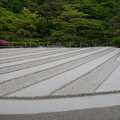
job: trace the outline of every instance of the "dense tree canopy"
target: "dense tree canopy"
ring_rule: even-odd
[[[15,41],[19,42],[24,41],[28,42],[32,40],[34,42],[58,42],[64,45],[68,43],[70,43],[74,44],[82,42],[89,43],[96,43],[100,44],[108,42],[111,43],[115,44],[120,45],[120,4],[119,0],[0,0],[0,39],[3,39],[9,41]]]

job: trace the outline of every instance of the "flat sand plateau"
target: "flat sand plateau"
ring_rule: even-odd
[[[120,49],[112,47],[88,47],[84,48],[24,48],[0,49],[0,111],[0,120],[120,120]]]

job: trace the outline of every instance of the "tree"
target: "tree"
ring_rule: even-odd
[[[23,6],[20,0],[1,0],[2,6],[3,7],[10,11],[14,12],[15,13],[20,13],[20,12],[23,8]]]
[[[120,47],[120,37],[114,37],[113,41],[112,39],[112,44],[116,45],[114,46]]]
[[[94,19],[105,20],[105,19],[113,7],[114,7],[115,3],[114,1],[106,1],[104,2],[99,4],[95,4],[89,3],[91,4],[86,4],[86,3],[82,5],[81,6],[76,8],[79,12],[83,12],[89,15],[88,16],[87,18],[92,19]]]
[[[41,5],[46,1],[44,0],[34,0],[38,3],[37,4]]]
[[[87,41],[91,42],[95,41],[97,42],[100,40],[97,38],[104,36],[104,32],[102,31],[104,31],[103,22],[102,22],[98,20],[88,19],[84,18],[88,15],[86,14],[85,14],[81,12],[82,13],[75,11],[69,11],[62,13],[59,17],[58,16],[56,20],[55,18],[53,22],[57,27],[56,31],[52,31],[56,33],[54,34],[53,32],[52,36],[59,35],[60,38],[60,33],[64,33],[70,36],[73,36],[70,38],[68,37],[69,40],[74,40],[74,42],[81,42],[79,41],[89,42]],[[63,31],[65,32],[60,32]]]
[[[42,4],[38,10],[38,12],[39,16],[43,16],[41,17],[45,18],[46,22],[44,25],[45,29],[46,27],[46,32],[45,36],[48,37],[49,33],[49,21],[53,19],[55,17],[56,19],[58,15],[59,16],[60,15],[62,11],[62,7],[61,2],[57,0],[58,1],[49,1],[48,3],[44,3],[43,6]]]
[[[36,12],[38,8],[37,1],[29,0],[24,0],[22,3],[24,7],[28,9],[30,12],[35,13]]]

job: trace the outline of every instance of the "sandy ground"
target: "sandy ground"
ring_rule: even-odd
[[[31,53],[24,55],[17,55],[19,56],[15,55],[17,56],[12,56],[0,58],[1,62],[0,60],[0,64],[13,62],[22,60],[27,59],[38,57],[46,55],[45,54],[46,53],[41,52],[39,52],[44,54],[42,54],[36,53],[32,53],[31,55]],[[62,49],[63,52],[67,51],[65,50],[70,50],[66,48]],[[56,54],[57,52],[58,54],[58,50],[54,50],[57,51]],[[48,52],[50,51],[46,51]],[[60,51],[61,50],[59,50],[59,51]],[[49,53],[47,53],[47,54],[48,54]]]
[[[21,92],[17,92],[10,95],[11,96],[46,96],[50,94],[56,90],[69,83],[72,81],[73,81],[81,77],[85,74],[89,73],[90,71],[94,69],[114,56],[119,53],[118,51],[114,51],[112,52],[107,54],[101,57],[89,62],[78,67],[69,71],[63,73],[55,76],[56,77],[53,77],[45,81],[44,81],[32,86],[20,91]],[[54,83],[54,87],[53,85]],[[74,91],[74,88],[73,89]]]
[[[120,120],[120,106],[114,106],[110,107],[96,108],[90,109],[76,110],[72,111],[58,112],[47,113],[31,114],[26,114],[10,115],[0,115],[0,120]]]
[[[119,64],[115,59],[114,57],[113,59],[112,59],[108,62],[105,63],[101,65],[97,68],[91,72],[84,76],[78,79],[77,79],[71,83],[70,83],[62,88],[52,93],[54,95],[59,95],[57,94],[61,95],[76,94],[85,93],[89,93],[89,92],[91,93],[96,92],[96,88],[97,90],[99,86],[103,86],[104,83],[103,83],[107,78],[112,72],[116,69]],[[107,84],[104,85],[104,90],[103,87],[102,87],[101,92],[106,91],[107,88],[109,88],[108,92],[109,91],[120,90],[120,84],[115,85],[116,84],[113,80],[110,80],[114,82],[114,86],[112,83],[111,86]],[[117,83],[120,81],[119,79],[116,79]],[[118,75],[120,74],[116,75],[116,78]],[[118,85],[118,87],[116,86]],[[97,74],[98,73],[100,74]],[[112,87],[113,86],[115,87]]]
[[[96,92],[105,91],[109,91],[120,90],[120,64],[116,69],[105,81],[101,86],[97,88]],[[113,79],[114,79],[114,80],[113,81]]]
[[[18,49],[0,49],[1,56],[0,61],[0,120],[120,120],[120,57],[120,49],[112,47],[92,47],[90,48],[37,48],[26,49],[22,48]]]
[[[45,56],[45,54],[43,55],[40,56],[42,57],[31,58],[33,59],[27,59],[19,61],[13,62],[12,63],[0,64],[0,66],[2,69],[3,70],[6,68],[8,68],[11,69],[11,70],[15,68],[16,68],[17,71],[18,69],[17,68],[21,67],[22,70],[24,65],[25,67],[23,68],[27,68],[29,66],[29,67],[40,65],[48,62],[54,61],[56,61],[58,59],[59,60],[64,58],[69,57],[70,57],[70,56],[68,56],[69,54],[69,52],[71,56],[71,57],[74,56],[76,55],[76,51],[78,55],[79,54],[81,53],[79,52],[87,49],[83,49],[81,50],[77,50],[66,52],[65,51],[62,53],[55,54],[53,55],[49,55],[48,53],[48,56]],[[11,67],[15,67],[13,68],[12,69],[11,68]],[[27,66],[25,65],[29,65],[28,66]],[[0,73],[2,72],[1,70]],[[48,60],[49,58],[49,61]]]
[[[26,54],[26,55],[32,53],[30,54],[35,53],[36,53],[41,51],[41,49],[30,49],[23,51],[18,51],[12,52],[8,53],[10,52],[5,53],[1,53],[1,58],[5,57],[4,58],[6,57],[13,56],[23,55]],[[43,48],[42,51],[46,52],[44,51],[55,50],[55,48],[49,49],[50,48],[46,49]]]
[[[94,59],[106,54],[107,53],[111,51],[112,50],[106,50],[108,51],[103,51],[99,53],[88,56],[84,58],[79,59],[74,61],[69,62],[65,64],[60,65],[53,68],[48,69],[34,74],[28,75],[24,77],[17,78],[8,82],[6,82],[0,86],[0,95],[9,94],[7,93],[11,92],[21,89],[34,83],[38,83],[39,81],[46,80],[48,78],[50,78],[66,71],[71,70],[74,68],[75,68],[83,64],[92,60],[94,60]],[[34,78],[34,82],[33,80]],[[14,88],[13,86],[14,84]]]

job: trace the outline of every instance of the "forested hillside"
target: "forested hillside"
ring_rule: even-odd
[[[54,42],[52,43],[58,42],[64,45],[67,43],[71,43],[74,44],[82,42],[91,43],[105,44],[107,43],[116,44],[120,45],[120,4],[119,0],[0,0],[0,39],[7,40],[7,41],[24,42],[22,41],[29,42]]]

